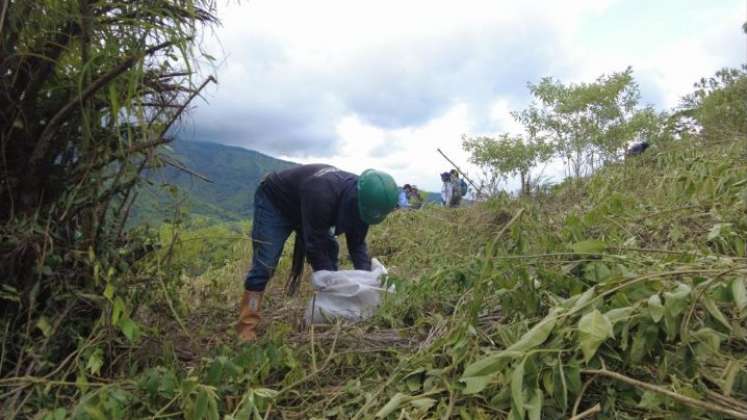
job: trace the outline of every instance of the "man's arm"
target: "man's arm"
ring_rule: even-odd
[[[345,234],[348,248],[350,256],[356,270],[362,270],[371,271],[371,261],[368,252],[365,240],[368,230],[368,226],[362,223],[361,223],[353,227],[352,231]]]
[[[306,192],[302,191],[301,198],[302,231],[304,239],[307,257],[314,271],[325,270],[336,271],[335,262],[330,257],[330,253],[329,230],[331,226],[330,221],[334,212],[335,201],[329,199],[329,194],[325,194],[325,191],[312,191]]]

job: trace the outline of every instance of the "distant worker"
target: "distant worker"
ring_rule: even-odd
[[[453,168],[450,172],[449,176],[451,187],[451,195],[450,200],[448,204],[449,207],[458,207],[460,206],[463,194],[463,189],[461,180],[460,180],[458,172]]]
[[[424,202],[424,199],[422,194],[417,187],[413,185],[411,188],[410,197],[409,196],[410,205],[412,209],[418,209],[422,207]]]
[[[406,209],[410,208],[410,197],[412,193],[412,186],[409,184],[405,184],[402,188],[399,193],[398,204],[399,209]]]
[[[449,172],[445,172],[440,175],[442,183],[441,196],[441,201],[443,206],[448,206],[451,201],[453,193],[453,186],[451,182]]]
[[[650,147],[650,143],[644,141],[642,142],[638,142],[632,145],[626,152],[626,156],[635,156],[640,155],[645,152],[646,149]]]
[[[398,189],[392,177],[384,172],[368,169],[359,176],[338,169],[329,165],[311,164],[269,174],[259,185],[255,194],[252,234],[253,252],[251,268],[245,279],[245,291],[241,299],[239,319],[236,329],[241,342],[256,340],[263,292],[279,261],[286,241],[292,231],[296,231],[296,251],[301,250],[300,266],[303,267],[303,253],[307,256],[314,271],[327,270],[334,271],[338,270],[338,255],[339,249],[335,236],[345,234],[350,257],[356,270],[371,270],[371,262],[365,241],[369,226],[382,222],[397,205]]]

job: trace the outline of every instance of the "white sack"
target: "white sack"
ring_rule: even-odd
[[[312,285],[315,290],[315,295],[308,302],[304,318],[306,323],[322,324],[338,319],[353,321],[359,321],[369,318],[373,315],[381,300],[384,293],[393,293],[395,288],[383,289],[382,282],[386,279],[387,269],[374,257],[371,271],[355,270],[329,271],[325,270],[314,272],[312,276]]]

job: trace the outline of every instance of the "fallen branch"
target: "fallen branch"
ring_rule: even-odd
[[[586,391],[591,383],[596,379],[596,375],[594,375],[585,382],[574,404],[572,411],[572,418],[584,418],[577,416],[579,406]],[[588,411],[587,409],[586,411],[582,412],[581,415],[582,415]]]
[[[183,164],[164,155],[159,155],[158,159],[164,163],[186,173],[187,173],[209,183],[214,183],[214,181],[207,177],[197,172],[192,170],[185,166]]]
[[[503,226],[494,239],[497,240],[517,221],[520,218],[524,211],[524,208],[520,208],[511,220]]]
[[[601,406],[598,402],[597,404],[581,413],[570,418],[570,420],[580,420],[598,413],[601,412]]]
[[[725,406],[692,398],[669,390],[660,386],[641,381],[615,372],[604,369],[584,369],[581,373],[593,375],[601,375],[633,386],[664,395],[678,402],[688,406],[703,409],[708,411],[715,412],[735,418],[740,419],[747,419],[747,412],[737,411]]]

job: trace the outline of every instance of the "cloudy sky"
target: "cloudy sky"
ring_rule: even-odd
[[[192,113],[190,123],[182,129],[182,137],[240,146],[298,162],[327,162],[356,173],[371,166],[391,172],[399,183],[413,183],[432,191],[441,189],[438,174],[449,167],[436,151],[439,147],[474,174],[461,147],[461,135],[485,135],[521,130],[508,113],[523,108],[531,101],[526,85],[548,75],[566,82],[591,81],[601,74],[633,68],[645,102],[664,110],[675,106],[696,80],[726,66],[737,66],[745,61],[746,46],[741,27],[747,12],[746,0],[466,0],[456,1],[416,0],[320,0],[316,1],[244,0],[219,3],[222,26],[206,39],[206,46],[219,62],[214,71],[220,84],[207,91],[206,98]]]

